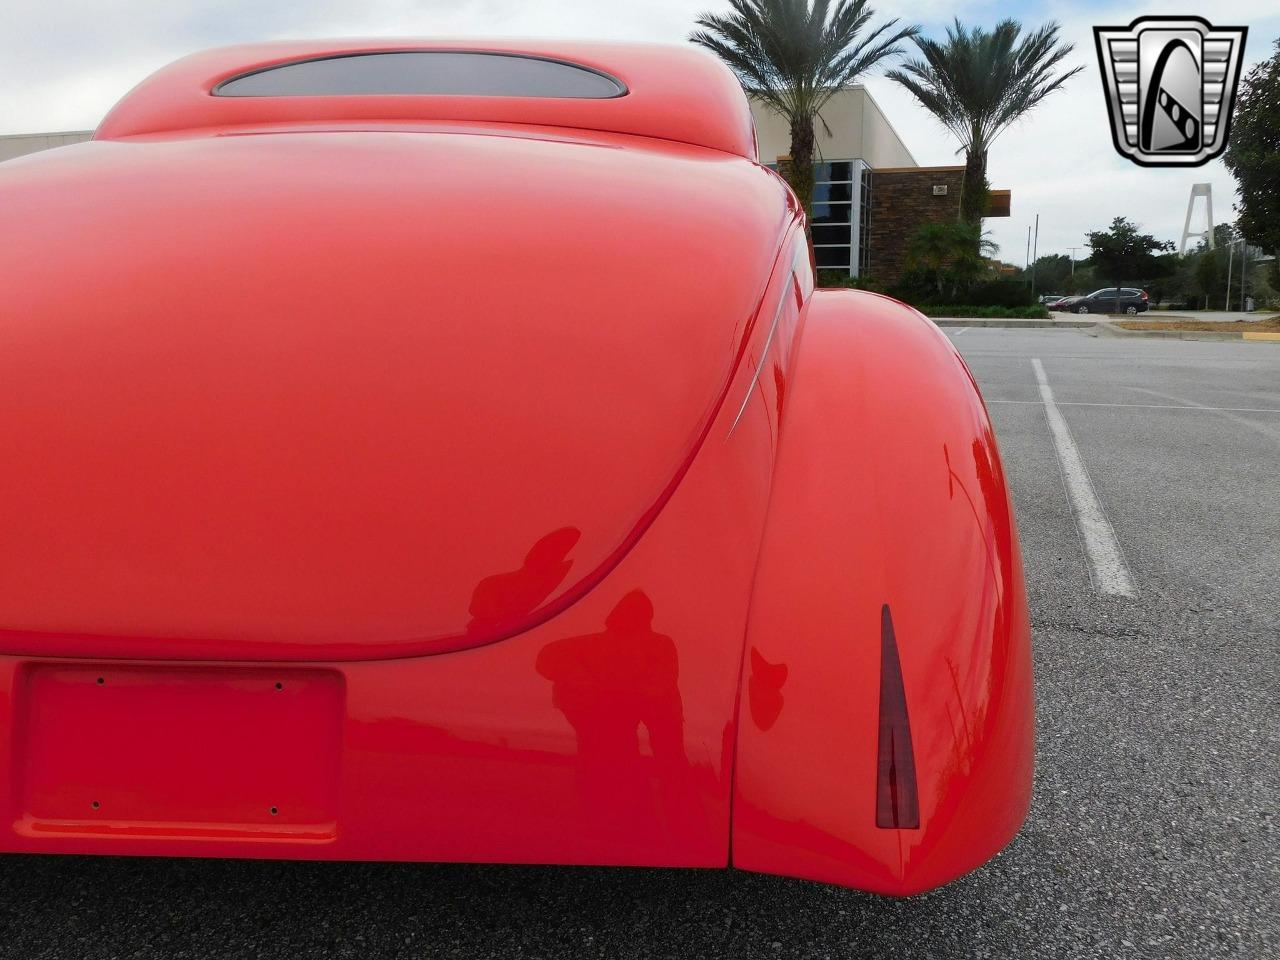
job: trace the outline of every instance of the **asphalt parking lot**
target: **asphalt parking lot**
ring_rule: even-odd
[[[17,958],[236,957],[607,957],[1038,957],[1280,957],[1280,852],[1275,821],[1280,799],[1280,682],[1280,344],[1091,338],[1083,330],[949,329],[989,400],[1017,505],[1032,609],[1039,709],[1037,781],[1031,816],[1017,840],[992,863],[949,887],[912,900],[892,901],[804,882],[723,872],[0,857],[0,956]],[[1130,590],[1090,560],[1093,528],[1076,520],[1072,470],[1063,470],[1033,357],[1039,365],[1115,543]]]

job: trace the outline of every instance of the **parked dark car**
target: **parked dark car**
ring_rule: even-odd
[[[1115,287],[1107,287],[1095,291],[1086,296],[1078,298],[1067,298],[1072,302],[1058,305],[1056,309],[1063,309],[1082,314],[1093,313],[1112,314],[1119,313],[1134,314],[1149,310],[1149,296],[1146,291],[1136,288],[1119,287],[1119,298]]]
[[[1080,297],[1056,295],[1042,299],[1042,303],[1048,310],[1060,310],[1065,309],[1065,305],[1081,298]]]

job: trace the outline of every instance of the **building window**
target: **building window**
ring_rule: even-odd
[[[835,162],[820,162],[815,164],[815,180],[826,182],[851,182],[852,161],[837,161]]]
[[[553,59],[512,53],[431,50],[427,51],[394,51],[345,54],[300,60],[256,70],[223,81],[211,92],[220,97],[348,96],[434,95],[603,99],[624,96],[628,89],[617,79],[593,68]]]
[[[872,194],[872,169],[864,165],[861,171],[860,192],[860,205],[858,249],[858,275],[865,277],[870,273],[870,229]]]
[[[815,164],[815,179],[812,230],[815,257],[818,268],[850,271],[853,264],[853,205],[855,198],[853,175],[854,163],[849,160],[819,162]]]
[[[820,269],[844,270],[853,276],[857,274],[857,264],[865,262],[865,239],[859,247],[854,244],[855,228],[861,224],[860,237],[865,237],[865,215],[855,220],[859,204],[867,209],[866,185],[869,181],[869,169],[860,160],[820,161],[814,164],[815,180],[812,213],[810,220],[816,263]],[[777,163],[767,163],[768,168],[777,172]]]

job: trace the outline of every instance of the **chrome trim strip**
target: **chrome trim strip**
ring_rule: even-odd
[[[735,418],[727,435],[726,439],[732,435],[745,411],[763,372],[764,362],[767,357],[784,308],[791,294],[795,284],[795,275],[793,270],[781,295],[761,353],[760,361]]]

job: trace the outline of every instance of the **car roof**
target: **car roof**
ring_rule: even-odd
[[[634,135],[707,147],[756,161],[757,149],[750,107],[734,74],[715,57],[690,45],[542,40],[393,39],[281,41],[213,49],[187,56],[159,70],[130,91],[108,114],[94,134],[97,141],[194,128],[229,128],[275,123],[447,122],[462,121],[533,124]],[[557,63],[562,68],[601,75],[623,88],[623,95],[590,97],[473,95],[218,95],[220,86],[279,68],[324,62],[353,62],[392,53],[513,58]]]

